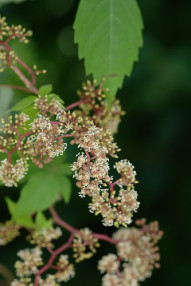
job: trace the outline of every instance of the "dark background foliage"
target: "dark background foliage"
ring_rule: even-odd
[[[116,139],[122,150],[120,158],[128,158],[136,167],[139,183],[137,187],[141,204],[136,218],[145,217],[150,221],[158,219],[165,234],[160,244],[162,269],[154,272],[153,277],[145,281],[142,285],[169,286],[191,286],[190,241],[191,237],[190,224],[190,201],[191,197],[190,156],[190,97],[191,87],[190,72],[191,60],[190,31],[191,26],[190,17],[191,1],[163,0],[157,0],[153,1],[143,0],[140,3],[145,25],[144,34],[144,45],[140,52],[140,61],[135,64],[131,78],[126,78],[122,89],[118,92],[118,96],[126,113],[120,126]],[[25,47],[15,44],[19,54],[27,61],[32,64],[37,63],[39,68],[46,68],[49,72],[44,76],[40,76],[38,82],[39,86],[46,83],[53,83],[55,92],[62,96],[67,105],[77,100],[76,91],[85,79],[83,61],[78,61],[77,54],[77,46],[73,44],[73,32],[72,27],[78,2],[74,0],[36,0],[27,1],[17,5],[11,4],[2,6],[0,13],[7,16],[7,20],[12,23],[21,24],[34,31],[34,35],[29,46]],[[79,228],[87,226],[96,231],[110,232],[112,229],[104,229],[100,224],[100,217],[96,218],[88,212],[86,201],[79,198],[74,188],[71,205],[59,205],[59,210],[70,223]],[[70,285],[89,285],[96,286],[100,285],[101,278],[95,267],[97,259],[110,250],[110,246],[103,244],[95,258],[81,263],[76,267],[77,276],[67,284]],[[19,248],[23,248],[27,245],[22,238],[19,238],[0,250],[0,262],[12,270],[16,257],[15,253]],[[3,201],[3,195],[17,196],[13,190],[2,189],[1,196],[1,220],[8,217],[7,210]],[[11,73],[6,75],[0,75],[0,82],[15,82]],[[16,92],[17,96],[22,98],[23,94]],[[68,158],[72,159],[73,153],[69,153]]]

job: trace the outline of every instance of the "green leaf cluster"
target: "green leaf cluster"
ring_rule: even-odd
[[[47,219],[43,212],[38,212],[36,215],[34,220],[33,221],[32,216],[28,215],[23,216],[16,218],[15,217],[15,213],[17,205],[18,204],[10,199],[11,198],[6,197],[5,199],[10,215],[11,213],[12,219],[13,221],[22,226],[30,228],[35,228],[39,229],[44,228],[49,228],[51,227],[53,222],[52,219]]]

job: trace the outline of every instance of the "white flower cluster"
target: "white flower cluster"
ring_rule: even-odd
[[[27,162],[21,159],[16,161],[16,164],[13,164],[7,161],[7,159],[6,159],[2,161],[1,160],[0,173],[0,178],[7,187],[17,186],[17,182],[18,182],[24,177],[28,170],[28,167]]]
[[[0,223],[0,246],[3,246],[15,239],[16,237],[20,235],[19,228],[20,230],[20,226],[18,225],[14,222],[11,220],[9,220],[4,223]]]
[[[131,163],[125,160],[116,163],[116,168],[121,177],[115,185],[115,190],[112,179],[109,175],[109,161],[107,157],[107,149],[95,143],[97,139],[92,137],[90,141],[88,138],[88,146],[83,143],[80,142],[80,147],[83,147],[86,151],[86,153],[79,153],[77,156],[77,161],[73,163],[72,168],[74,172],[74,176],[77,180],[77,186],[81,189],[79,195],[82,197],[88,196],[92,197],[92,201],[89,205],[90,212],[95,212],[96,215],[101,214],[103,218],[103,224],[106,226],[110,226],[114,225],[118,227],[120,225],[126,226],[128,224],[132,222],[132,213],[138,210],[139,204],[137,200],[137,193],[134,189],[135,179],[136,173]]]
[[[73,244],[72,244],[74,255],[72,256],[76,259],[75,260],[77,263],[83,261],[84,259],[88,259],[92,257],[96,252],[96,250],[100,245],[97,238],[94,237],[91,230],[87,228],[83,229],[81,229],[80,232],[76,233],[74,237]]]
[[[16,262],[15,266],[17,274],[20,277],[31,276],[29,275],[34,274],[38,272],[38,267],[42,265],[43,264],[42,257],[41,259],[42,251],[38,248],[37,247],[30,249],[20,250],[17,255],[22,259],[17,261]]]
[[[141,220],[136,224],[142,226],[142,228],[130,228],[120,229],[114,233],[113,238],[119,241],[116,246],[117,248],[117,255],[113,254],[109,254],[103,257],[98,263],[98,268],[101,273],[105,273],[102,280],[102,286],[138,286],[140,282],[151,276],[152,270],[159,267],[159,263],[158,262],[160,258],[156,244],[163,234],[160,230],[157,222],[153,222],[148,225],[145,224],[146,220]]]
[[[58,282],[67,282],[67,281],[75,276],[75,272],[74,269],[73,264],[70,264],[68,259],[68,255],[60,255],[57,265],[60,269],[60,270],[55,273],[55,277]]]
[[[33,232],[30,238],[30,243],[32,244],[36,244],[39,248],[48,247],[53,248],[52,240],[58,239],[62,234],[62,232],[61,228],[57,227],[57,228],[50,227],[52,228],[45,229],[47,228],[43,228],[39,230],[33,231]]]
[[[136,170],[135,172],[134,167],[127,159],[126,161],[125,159],[118,162],[116,162],[114,167],[115,167],[117,171],[121,176],[120,181],[124,186],[128,186],[128,189],[131,190],[133,188],[133,184],[137,183],[136,178]]]
[[[64,134],[63,128],[56,124],[51,124],[51,122],[49,119],[42,116],[40,116],[34,120],[31,125],[32,126],[32,130],[34,134],[29,140],[32,143],[31,146],[30,154],[33,156],[32,159],[39,167],[43,167],[43,166],[42,162],[47,163],[51,161],[55,156],[59,156],[64,154],[63,153],[66,149],[67,148],[67,144],[62,141],[64,140],[60,137]]]

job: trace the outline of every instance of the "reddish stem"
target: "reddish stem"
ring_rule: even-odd
[[[38,89],[32,85],[32,84],[25,76],[20,70],[20,69],[13,65],[11,67],[13,70],[21,80],[25,84],[27,88],[31,90],[34,94],[38,95]]]
[[[114,191],[114,187],[113,183],[112,183],[109,181],[107,181],[108,186],[109,185],[111,193]]]
[[[116,245],[119,243],[119,240],[112,239],[112,238],[107,235],[96,233],[92,233],[92,235],[96,238],[110,243]]]
[[[13,148],[9,151],[5,150],[7,151],[4,152],[8,154],[8,161],[10,164],[12,160],[11,155],[16,151],[17,151],[23,139],[24,138],[32,134],[34,132],[30,131],[26,133],[21,135],[20,136],[17,142],[17,143],[14,148]]]
[[[84,151],[86,155],[90,162],[91,159],[89,154],[87,150],[85,148]]]
[[[67,111],[72,109],[76,107],[76,106],[80,106],[79,105],[84,103],[88,103],[89,99],[84,99],[77,101],[74,103],[69,105],[64,109]]]
[[[97,156],[94,156],[89,159],[92,160],[93,160],[97,158]]]
[[[114,191],[114,186],[120,182],[120,179],[119,179],[114,182],[113,183],[109,181],[107,181],[108,186],[109,185],[111,193]]]
[[[5,148],[1,149],[5,152],[3,153],[9,154],[9,153]]]
[[[54,252],[51,247],[46,246],[48,247],[45,248],[49,251],[48,252],[52,254]]]
[[[8,160],[11,164],[12,159],[11,161],[11,155],[16,151],[17,151],[22,141],[25,137],[30,136],[33,132],[32,130],[28,131],[28,132],[21,135],[20,134],[18,130],[16,129],[15,131],[19,137],[18,141],[17,142],[17,143],[14,148],[13,148],[9,151],[7,151],[4,147],[4,151],[7,155],[8,153]],[[73,137],[73,135],[71,134],[67,134],[60,136],[54,139],[56,140],[62,138]],[[60,122],[54,121],[50,122],[53,124],[60,124]]]
[[[112,183],[113,185],[114,186],[119,183],[121,179],[120,179],[116,180],[116,181]]]
[[[58,137],[54,138],[54,140],[59,140],[57,139],[63,138],[74,137],[74,135],[72,134],[64,134],[66,135],[62,135]]]
[[[20,138],[21,135],[18,129],[16,127],[15,132]]]
[[[23,139],[24,138],[32,134],[34,132],[30,131],[26,133],[21,135],[17,142],[16,146],[11,150],[10,149],[9,154],[12,154],[17,150],[20,145],[20,144]]]
[[[32,82],[33,88],[35,88],[36,82],[36,76],[33,70],[25,63],[19,58],[17,56],[17,59],[16,59],[19,64],[30,74],[32,78]],[[12,51],[11,47],[8,44],[9,39],[7,39],[7,40],[3,42],[4,41],[0,41],[0,45],[2,45],[6,48],[8,52]]]
[[[12,50],[9,45],[8,45],[6,41],[0,41],[0,45],[4,46],[7,50],[8,52],[12,51]]]
[[[8,162],[11,163],[12,162],[12,158],[10,153],[8,153]]]
[[[58,270],[58,271],[63,269],[63,268],[53,265],[52,264],[49,268],[56,270]]]
[[[81,232],[79,230],[73,227],[61,219],[54,208],[52,207],[51,206],[50,211],[53,217],[55,223],[56,223],[61,226],[67,230],[71,233],[73,234]],[[92,233],[93,236],[98,239],[106,241],[112,244],[118,244],[119,241],[114,239],[113,239],[107,235],[103,234],[96,233]]]
[[[35,278],[34,286],[38,286],[38,284],[39,276],[41,275],[50,268],[51,268],[53,262],[59,254],[66,250],[68,248],[72,245],[73,237],[75,236],[71,235],[67,242],[59,248],[52,253],[47,263],[36,273]]]
[[[64,124],[62,122],[58,121],[52,121],[49,123],[57,125],[62,124]]]
[[[18,64],[19,63],[21,63],[19,64],[25,68],[25,70],[27,70],[30,75],[31,75],[33,87],[34,86],[36,85],[36,76],[33,70],[19,58],[17,57]]]
[[[24,87],[20,86],[13,85],[9,84],[0,84],[0,87],[5,87],[19,90],[30,93],[32,91]]]
[[[12,39],[13,35],[10,36],[3,42],[7,44],[11,39]]]
[[[122,259],[119,255],[117,258],[117,259],[119,263],[119,267],[118,265],[116,273],[118,278],[121,278],[121,274],[120,270]]]
[[[61,219],[54,208],[55,207],[50,207],[50,209],[49,209],[53,217],[55,223],[56,223],[61,226],[67,230],[71,233],[73,234],[79,232],[79,230],[73,227]]]

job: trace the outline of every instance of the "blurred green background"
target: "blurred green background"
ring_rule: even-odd
[[[118,93],[123,108],[126,112],[115,139],[122,150],[120,158],[128,158],[136,167],[139,183],[137,187],[141,204],[136,218],[145,217],[150,221],[157,219],[165,234],[160,244],[162,269],[154,271],[152,278],[145,281],[142,285],[149,286],[191,286],[190,242],[191,238],[190,215],[191,194],[190,157],[191,89],[191,53],[190,38],[191,20],[190,14],[191,8],[191,1],[163,0],[139,0],[145,24],[144,35],[144,45],[140,52],[140,61],[135,64],[131,78],[126,78],[123,87]],[[73,33],[72,26],[78,4],[78,0],[34,0],[23,2],[19,4],[9,4],[0,6],[0,13],[7,16],[8,23],[20,24],[32,30],[34,34],[30,45],[26,46],[14,43],[19,55],[31,65],[37,64],[40,69],[47,69],[48,73],[38,78],[38,85],[49,83],[54,84],[54,91],[62,96],[67,105],[77,100],[76,91],[85,79],[83,61],[79,61],[77,57],[77,46],[73,44]],[[71,204],[66,206],[60,205],[60,211],[70,223],[79,228],[87,226],[94,230],[110,233],[114,229],[106,229],[100,225],[100,217],[95,217],[88,212],[86,200],[79,199],[76,188],[72,196]],[[101,282],[101,276],[96,269],[96,261],[104,254],[113,249],[104,243],[94,259],[83,262],[76,267],[76,278],[67,283],[70,285],[84,285],[99,286]],[[0,250],[0,262],[13,270],[17,250],[27,245],[22,238],[19,238]],[[16,100],[25,96],[20,92],[16,92],[17,98],[9,89],[0,89],[0,114]],[[3,199],[6,194],[16,198],[14,190],[6,190],[2,188],[0,204],[1,210],[1,221],[9,217]],[[0,75],[0,83],[17,83],[16,78],[9,72]],[[68,158],[72,158],[74,153],[69,153]]]

